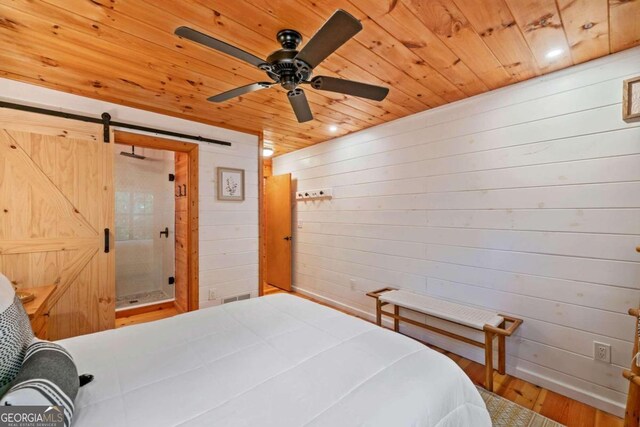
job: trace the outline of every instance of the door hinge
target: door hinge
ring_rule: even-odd
[[[173,285],[175,282],[175,277],[172,276],[168,278],[168,283],[169,285]]]
[[[171,182],[175,181],[175,175],[170,173],[169,176],[169,181]]]

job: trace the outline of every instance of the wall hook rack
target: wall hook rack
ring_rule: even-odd
[[[178,191],[176,192],[175,197],[186,197],[187,195],[187,188],[186,184],[180,184],[182,185],[177,185],[177,187]]]
[[[332,188],[322,188],[324,189],[306,190],[301,190],[296,192],[296,200],[300,201],[313,200],[332,199]]]

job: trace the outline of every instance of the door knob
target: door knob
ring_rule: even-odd
[[[165,238],[168,238],[169,234],[169,230],[166,226],[164,230],[160,232],[160,237],[162,237],[162,235],[165,235]]]
[[[285,240],[289,241],[292,240],[292,236],[285,236],[284,239]]]

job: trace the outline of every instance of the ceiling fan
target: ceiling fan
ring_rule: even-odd
[[[278,84],[288,90],[287,96],[298,121],[302,123],[312,120],[313,116],[304,92],[299,86],[305,84],[314,89],[335,92],[380,101],[387,96],[389,88],[377,86],[354,81],[324,76],[311,77],[314,68],[362,29],[360,21],[340,8],[334,13],[300,51],[296,49],[302,41],[302,35],[295,30],[285,29],[278,32],[277,39],[282,47],[271,54],[265,60],[234,46],[188,27],[182,26],[175,30],[176,35],[217,50],[246,62],[264,71],[272,81],[257,82],[230,90],[208,98],[212,102],[223,102],[235,97],[274,86]]]

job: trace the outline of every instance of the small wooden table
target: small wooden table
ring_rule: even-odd
[[[29,317],[35,336],[41,339],[48,339],[48,324],[49,312],[48,301],[56,288],[56,284],[32,288],[22,289],[19,290],[33,293],[35,297],[34,299],[23,304],[26,312]]]

